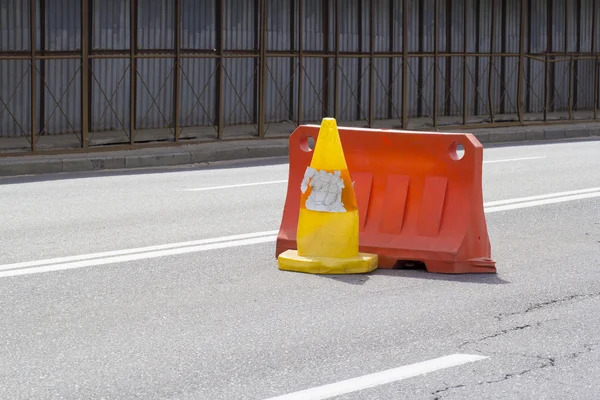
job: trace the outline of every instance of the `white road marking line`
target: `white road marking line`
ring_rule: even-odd
[[[232,188],[243,187],[262,185],[276,184],[283,183],[287,183],[288,181],[287,179],[285,180],[268,181],[262,182],[258,182],[242,184],[238,184],[219,186],[207,187],[187,189],[184,189],[184,191],[200,191],[215,190]]]
[[[138,253],[146,253],[155,251],[164,250],[194,246],[200,246],[215,243],[237,241],[244,239],[250,239],[260,237],[276,235],[278,233],[277,229],[272,231],[267,231],[243,234],[239,234],[227,236],[190,241],[160,245],[120,250],[95,253],[33,261],[0,265],[0,271],[14,269],[27,268],[52,264],[66,263],[96,259],[103,259],[110,257],[128,255]]]
[[[270,398],[265,400],[322,400],[342,395],[395,382],[422,375],[440,370],[486,359],[486,356],[463,354],[455,354],[447,356],[383,371],[333,383],[297,392]]]
[[[582,194],[600,191],[600,186],[595,188],[591,188],[579,190],[560,192],[548,194],[525,197],[516,198],[505,200],[487,202],[484,206],[490,207],[502,205],[510,204],[540,200],[559,197]]]
[[[64,257],[41,260],[0,265],[0,278],[5,277],[39,273],[77,268],[118,263],[167,256],[264,243],[275,241],[279,230],[258,232],[161,245]],[[489,213],[526,208],[585,199],[600,197],[600,187],[579,190],[489,202],[484,204],[485,213]]]
[[[261,185],[265,185],[286,183],[289,181],[288,180],[279,180],[259,182],[248,183],[240,184],[235,184],[219,186],[204,187],[198,188],[183,189],[183,191],[201,191],[216,190],[233,188],[244,187],[248,187]],[[528,157],[505,159],[483,161],[484,164],[491,163],[498,163],[530,160],[547,158],[544,155],[539,157]]]
[[[537,157],[526,157],[507,159],[491,160],[487,160],[483,161],[483,164],[496,163],[519,161],[531,160],[542,159],[547,158],[544,156],[539,156]]]
[[[544,205],[553,204],[571,201],[600,197],[600,191],[593,193],[581,194],[569,196],[557,197],[540,200],[510,204],[502,205],[491,207],[486,208],[484,212],[489,213],[518,209],[533,207]]]
[[[271,242],[276,239],[276,235],[272,235],[234,241],[223,242],[207,244],[196,246],[170,249],[141,253],[130,254],[119,256],[76,261],[72,262],[53,264],[27,268],[6,270],[5,266],[1,266],[0,278],[55,271],[80,268],[101,265],[113,264],[146,259],[190,253],[219,249],[257,244],[262,243]]]

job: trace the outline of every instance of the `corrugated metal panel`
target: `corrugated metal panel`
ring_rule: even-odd
[[[506,0],[506,8],[504,21],[506,30],[505,37],[505,51],[509,53],[519,53],[520,49],[520,34],[521,12],[521,0]],[[503,109],[504,113],[518,113],[518,88],[519,66],[519,57],[507,57],[503,60],[505,69],[504,78],[504,87],[505,89]]]
[[[552,41],[552,51],[556,52],[560,52],[565,51],[565,37],[566,33],[565,24],[566,9],[565,5],[568,0],[550,0],[552,3],[552,30],[553,34]]]
[[[391,34],[390,21],[390,4],[393,0],[373,0],[374,16],[375,23],[373,29],[375,35],[374,42],[374,52],[390,52],[390,38]],[[363,20],[367,19],[366,27],[370,27],[370,15],[368,12],[367,15],[363,16]],[[370,39],[367,30],[367,35],[366,39],[368,43]],[[365,1],[367,8],[370,1]]]
[[[348,0],[340,3],[339,30],[339,50],[342,52],[355,52],[359,51],[359,38],[358,31],[359,33],[360,14],[361,16],[359,5],[360,0]]]
[[[92,77],[91,128],[93,132],[104,131],[121,131],[128,132],[130,124],[130,79],[129,60],[125,59],[97,59],[92,61],[91,73]]]
[[[594,16],[595,22],[596,31],[595,38],[595,47],[593,50],[594,52],[598,51],[599,48],[600,50],[600,6],[596,4],[596,12],[591,14]],[[593,0],[593,4],[597,1]]]
[[[392,0],[393,9],[392,13],[393,17],[393,52],[399,52],[403,51],[403,0]]]
[[[220,1],[214,0],[182,0],[182,18],[181,23],[182,27],[181,38],[181,46],[185,49],[216,49],[217,45],[216,40],[217,36],[216,27],[217,29],[216,18],[217,7]]]
[[[266,123],[294,121],[296,102],[292,95],[294,87],[292,81],[299,75],[297,60],[289,57],[269,57],[266,62],[265,109],[265,119]],[[292,50],[292,27],[296,30],[297,25],[296,21],[292,24],[292,19],[298,15],[293,12],[290,1],[267,0],[267,50],[288,51]]]
[[[252,50],[257,49],[257,14],[259,9],[258,4],[258,0],[248,0],[244,1],[234,0],[224,0],[226,4],[225,7],[225,49],[248,50]]]
[[[390,74],[390,59],[374,59],[374,69],[375,75],[373,81],[373,118],[378,119],[389,119],[389,102],[388,100],[390,95],[389,88],[391,85],[389,74]]]
[[[549,88],[551,95],[550,111],[564,111],[568,110],[568,80],[567,80],[569,69],[569,62],[564,60],[562,57],[557,61],[553,63],[549,66],[555,78],[550,83],[554,86]],[[552,41],[552,51],[566,51],[565,40],[567,33],[566,19],[568,15],[567,8],[568,0],[552,0],[552,30],[553,34]]]
[[[529,59],[526,64],[525,77],[526,82],[524,89],[526,103],[525,104],[527,112],[543,112],[545,107],[544,103],[545,89],[545,78],[546,68],[545,63],[537,60]],[[528,17],[530,36],[527,41],[528,45],[528,51],[531,53],[542,53],[546,52],[548,43],[547,38],[547,24],[548,0],[530,0],[530,14]]]
[[[29,22],[29,2],[21,0],[2,0],[0,3],[0,51],[25,51],[30,49]]]
[[[179,123],[183,126],[211,125],[215,123],[217,106],[215,93],[217,89],[215,72],[217,61],[213,59],[181,59],[181,66],[180,116]]]
[[[25,135],[29,136],[31,128],[30,116],[31,98],[30,70],[28,61],[12,60],[0,60],[0,93],[0,97],[3,101],[0,105],[0,137],[17,137]]]
[[[594,108],[594,86],[595,60],[578,60],[575,67],[576,73],[576,77],[573,79],[574,105],[575,110],[589,110]]]
[[[320,0],[303,0],[304,9],[303,14],[304,20],[302,21],[303,43],[303,49],[310,51],[322,51],[323,49],[324,34],[323,25],[323,2]]]
[[[102,0],[102,1],[92,1],[92,48],[102,50],[118,50],[129,49],[130,43],[130,5],[128,0]]]
[[[45,49],[51,51],[72,51],[81,49],[81,0],[46,0],[46,5],[45,9],[46,13],[46,42]]]
[[[171,59],[138,59],[137,64],[138,74],[136,96],[137,105],[136,114],[136,127],[140,129],[149,128],[167,128],[171,126],[173,122],[173,69],[174,61]]]
[[[281,122],[293,120],[295,102],[291,94],[293,89],[291,83],[293,79],[292,72],[296,75],[298,71],[297,60],[290,58],[272,57],[267,59],[266,88],[266,93],[265,98],[266,104],[264,109],[266,122]]]
[[[229,125],[246,124],[255,123],[254,107],[257,102],[257,96],[255,92],[256,62],[254,58],[228,58],[224,60],[224,68],[225,72],[223,90],[224,124]]]
[[[266,11],[266,17],[267,27],[266,31],[267,35],[267,50],[291,50],[292,46],[292,30],[291,18],[293,17],[290,1],[272,0],[267,0]]]
[[[302,116],[303,121],[318,121],[322,119],[323,115],[323,109],[322,102],[325,101],[323,94],[323,64],[324,60],[317,58],[305,58],[303,61],[305,73],[303,79],[302,112]]]
[[[566,2],[567,9],[566,10],[567,28],[566,32],[567,36],[567,52],[574,52],[578,51],[578,30],[579,26],[578,5],[578,1],[571,1]]]
[[[591,52],[592,38],[592,34],[593,8],[594,0],[581,0],[581,9],[579,15],[575,14],[573,17],[573,24],[578,22],[580,27],[579,34],[580,34],[579,39],[579,51],[584,52]],[[576,37],[574,40],[576,41]]]
[[[174,12],[175,2],[171,0],[145,0],[139,2],[138,17],[138,27],[137,31],[138,39],[138,45],[140,49],[172,49],[174,46]]]
[[[79,60],[45,60],[46,66],[45,86],[43,91],[45,107],[44,114],[44,122],[42,134],[58,134],[70,132],[73,133],[81,131],[81,64]]]
[[[402,58],[393,58],[392,64],[393,76],[391,86],[391,94],[393,102],[392,101],[391,110],[392,118],[402,119],[403,105],[402,107],[403,95],[402,79],[403,73],[403,63]]]

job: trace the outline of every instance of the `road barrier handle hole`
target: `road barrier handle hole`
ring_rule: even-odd
[[[312,152],[315,146],[315,139],[311,136],[307,135],[307,136],[302,137],[300,141],[300,148],[305,152]]]
[[[456,161],[460,160],[464,157],[465,153],[465,149],[463,145],[459,142],[453,142],[450,146],[449,150],[449,154],[452,159]]]

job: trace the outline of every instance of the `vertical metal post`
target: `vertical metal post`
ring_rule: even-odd
[[[493,82],[492,80],[493,76],[495,47],[494,49],[495,29],[495,12],[496,0],[491,0],[490,42],[490,53],[488,69],[488,102],[491,122],[494,123],[495,121],[495,117],[493,95]]]
[[[330,92],[328,82],[329,80],[330,58],[322,58],[322,90],[323,94],[322,98],[321,111],[323,116],[329,116],[330,112],[329,106],[330,102]],[[322,12],[323,47],[323,51],[327,54],[330,50],[330,42],[329,37],[330,29],[329,12],[330,2],[324,1],[321,8]]]
[[[262,0],[253,0],[254,18],[254,57],[252,58],[254,67],[253,72],[253,91],[254,101],[252,101],[252,112],[253,118],[252,123],[256,124],[258,136],[260,137],[260,107],[261,91],[260,89],[261,81],[261,11],[262,13],[261,4]]]
[[[445,100],[444,115],[451,116],[452,96],[452,57],[445,57],[446,60],[445,65],[445,89],[444,98]],[[446,0],[446,50],[449,54],[453,52],[452,45],[452,39],[453,35],[452,26],[452,8],[453,0]]]
[[[389,82],[388,90],[387,119],[392,120],[394,117],[393,113],[394,105],[393,89],[395,73],[394,75],[394,56],[388,58],[388,84]],[[394,51],[394,0],[390,0],[389,3],[388,17],[389,31],[389,44],[388,49],[390,54],[396,53]]]
[[[573,83],[573,64],[574,62],[573,57],[571,54],[569,61],[569,73],[568,80],[569,78],[568,85],[569,91],[568,104],[569,120],[573,120],[573,90],[574,92]]]
[[[259,59],[260,77],[259,99],[258,114],[258,123],[259,137],[263,138],[265,134],[265,117],[266,107],[265,103],[266,87],[266,65],[267,29],[266,6],[266,0],[260,0],[260,46],[259,53],[260,61]]]
[[[596,36],[597,24],[596,20],[597,6],[597,0],[593,0],[592,25],[591,52],[594,56],[594,97],[593,101],[594,107],[594,120],[597,120],[598,102],[598,80],[599,68],[598,58],[596,54]]]
[[[340,37],[339,28],[339,0],[334,0],[335,12],[334,20],[335,38],[335,60],[334,83],[334,115],[336,119],[340,119],[339,110],[339,71],[340,67],[339,62],[339,35]]]
[[[578,103],[579,99],[578,92],[577,88],[579,87],[579,60],[574,58],[573,67],[573,84],[574,88],[573,95],[573,110],[578,109]],[[581,55],[581,31],[582,13],[581,0],[577,0],[577,7],[576,14],[577,18],[576,45],[576,52]]]
[[[302,119],[303,108],[303,78],[304,74],[303,59],[303,37],[304,15],[303,11],[304,7],[304,3],[303,0],[299,0],[299,10],[298,33],[299,53],[298,57],[299,67],[298,86],[297,125],[301,125],[303,118]]]
[[[527,39],[528,37],[527,48],[529,53],[533,52],[532,47],[533,49],[532,20],[532,2],[528,0],[527,9]],[[523,88],[525,91],[524,95],[525,97],[524,113],[531,109],[532,90],[528,89],[525,83]],[[533,63],[531,59],[526,59],[526,65],[529,67],[527,73],[527,79],[526,82],[524,76],[524,83],[532,81],[533,71],[532,65]],[[530,85],[531,89],[534,86]]]
[[[368,125],[370,129],[373,125],[374,99],[374,74],[375,70],[374,61],[375,34],[374,23],[375,25],[374,10],[374,0],[370,0],[370,60],[369,83],[369,114]]]
[[[474,115],[479,115],[479,84],[480,74],[479,74],[481,59],[480,57],[475,57],[475,71],[474,98]],[[475,53],[479,55],[480,53],[480,29],[481,7],[481,0],[476,0],[475,11]]]
[[[91,0],[81,0],[81,48],[82,50],[81,63],[81,126],[82,130],[81,135],[81,144],[82,148],[87,149],[88,145],[89,117],[89,94],[90,90],[89,83],[89,44],[89,5]]]
[[[439,59],[438,60],[439,52],[439,31],[438,33],[439,25],[439,0],[434,0],[434,23],[433,27],[434,33],[433,32],[434,44],[434,58],[433,93],[433,126],[436,127],[438,126],[437,120],[438,112],[438,93],[439,71],[438,67]]]
[[[224,59],[223,55],[224,49],[225,15],[225,1],[220,1],[218,7],[216,7],[216,41],[218,56],[219,56],[216,67],[217,83],[217,139],[221,140],[223,136],[224,124]]]
[[[39,132],[42,136],[46,126],[46,105],[45,92],[47,88],[46,81],[47,83],[47,68],[46,70],[48,60],[41,58],[39,59],[39,75],[41,83],[40,88],[41,90],[39,107],[37,113],[37,117],[41,124],[39,127]],[[46,8],[46,0],[39,0],[39,8],[40,30],[40,35],[39,48],[43,53],[47,48],[47,43]]]
[[[137,63],[136,56],[138,44],[137,25],[138,0],[130,0],[130,77],[130,145],[135,144],[136,124],[136,101],[137,95],[136,91],[137,85]]]
[[[524,123],[524,115],[523,102],[524,66],[525,58],[524,54],[525,48],[525,21],[527,9],[527,0],[521,0],[520,30],[519,51],[519,66],[517,88],[517,97],[518,95],[517,104],[519,121],[522,126]]]
[[[568,88],[569,92],[568,99],[568,108],[569,120],[572,120],[573,116],[573,86],[572,88],[573,80],[573,56],[569,56],[568,77]],[[569,1],[565,1],[564,12],[565,33],[564,38],[564,49],[565,53],[569,52],[569,28],[568,7]]]
[[[598,89],[599,81],[598,76],[600,72],[599,65],[598,57],[596,55],[594,58],[594,99],[593,104],[594,102],[594,108],[593,112],[594,114],[594,120],[597,120],[598,116],[597,114],[598,108]]]
[[[32,152],[36,152],[37,130],[37,71],[36,48],[37,47],[36,40],[36,28],[37,24],[36,17],[36,0],[30,0],[30,59],[31,65],[30,80],[31,102],[30,119],[31,117],[31,148]]]
[[[507,109],[507,81],[506,77],[507,73],[506,69],[507,65],[507,58],[505,55],[507,52],[507,24],[503,23],[501,26],[501,50],[502,56],[500,56],[501,61],[500,70],[500,85],[501,89],[500,94],[500,114],[507,114]],[[508,5],[506,0],[501,2],[502,7],[501,20],[506,22],[506,17],[508,13]]]
[[[544,120],[546,123],[548,119],[548,113],[550,109],[551,100],[553,96],[549,91],[551,67],[550,64],[550,57],[547,55],[553,51],[553,40],[552,42],[553,35],[552,24],[553,4],[553,0],[548,0],[547,21],[547,45],[545,58],[544,95]]]
[[[174,38],[175,53],[174,62],[173,87],[173,114],[174,134],[175,142],[179,144],[180,138],[180,129],[179,125],[180,107],[181,73],[181,37],[182,23],[181,19],[182,13],[181,6],[182,8],[182,0],[175,0],[174,27],[175,31]]]
[[[288,100],[290,105],[288,108],[288,120],[293,121],[294,108],[295,100],[294,84],[296,69],[295,62],[295,57],[290,57],[289,80],[290,89],[288,92]],[[290,45],[290,50],[294,56],[296,47],[295,42],[295,30],[296,24],[295,22],[296,14],[295,10],[296,0],[288,0],[290,9],[289,16],[290,17],[289,21],[290,31],[289,29]]]
[[[402,49],[403,53],[403,57],[402,96],[402,123],[403,129],[408,129],[408,83],[407,85],[408,77],[408,33],[407,35],[408,27],[408,0],[403,0],[403,38],[402,36],[403,44]]]
[[[361,120],[362,114],[361,102],[362,98],[362,77],[364,76],[363,71],[363,58],[358,58],[358,62],[357,87],[356,92],[358,99],[356,105],[357,120]],[[362,54],[364,50],[363,43],[363,33],[362,0],[359,0],[357,3],[358,11],[357,9],[358,21],[358,52]]]
[[[467,107],[468,103],[467,98],[467,76],[468,72],[467,67],[468,41],[468,14],[467,1],[465,0],[464,3],[463,10],[464,14],[463,18],[464,22],[463,41],[464,39],[463,46],[463,91],[462,95],[463,101],[463,108],[462,112],[463,116],[463,125],[467,125]]]
[[[418,65],[418,70],[416,79],[417,91],[417,115],[421,118],[423,115],[423,107],[425,103],[424,86],[423,82],[425,77],[424,68],[424,57],[418,57],[416,61]],[[425,6],[421,0],[418,6],[418,21],[417,25],[418,35],[418,51],[420,54],[424,53],[425,31],[424,29],[425,25],[424,17],[425,11]]]

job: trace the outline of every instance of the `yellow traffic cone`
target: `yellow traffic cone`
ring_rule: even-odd
[[[310,166],[306,171],[301,187],[301,198],[297,234],[297,250],[288,250],[279,255],[278,260],[279,269],[291,271],[322,274],[346,274],[370,272],[377,268],[378,258],[375,254],[360,253],[358,244],[359,232],[359,217],[356,199],[342,147],[335,118],[323,118]]]

